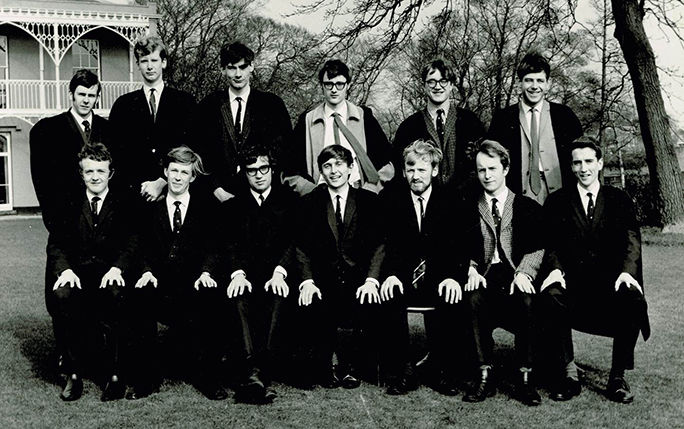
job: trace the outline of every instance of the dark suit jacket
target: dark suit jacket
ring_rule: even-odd
[[[438,184],[452,186],[459,190],[477,185],[474,179],[474,162],[471,155],[476,144],[484,134],[484,128],[478,117],[473,112],[452,105],[445,124],[445,139],[454,139],[453,150],[444,155],[442,164],[449,163],[449,166],[441,165]],[[399,172],[403,167],[403,150],[417,139],[431,140],[439,145],[439,140],[436,129],[426,121],[425,116],[428,115],[425,108],[414,113],[402,122],[396,132],[393,143],[395,155],[395,163]],[[396,174],[394,178],[402,179],[400,174]],[[451,110],[455,108],[455,117]]]
[[[159,286],[168,291],[188,291],[202,272],[206,271],[214,275],[216,268],[215,228],[216,224],[212,203],[191,188],[191,196],[185,218],[179,234],[175,235],[172,229],[165,198],[151,204],[143,217],[143,227],[141,228],[142,272],[151,271],[159,281]]]
[[[377,195],[367,190],[350,188],[344,214],[344,233],[340,236],[337,230],[334,210],[326,184],[320,185],[302,199],[298,216],[299,222],[296,256],[301,270],[301,280],[312,279],[321,290],[340,288],[356,288],[362,285],[367,277],[371,277],[380,281],[380,272],[384,251],[382,240],[380,209]]]
[[[293,227],[295,223],[293,211],[297,202],[297,196],[284,186],[274,185],[263,205],[259,206],[247,186],[243,187],[236,197],[229,200],[222,204],[219,210],[219,217],[223,230],[219,245],[227,276],[239,269],[244,270],[248,279],[255,285],[263,285],[271,276],[275,267],[279,264],[288,271],[288,276],[296,271],[292,263],[292,251]]]
[[[50,233],[54,230],[53,225],[57,219],[64,219],[63,215],[65,211],[69,209],[69,205],[77,202],[85,192],[85,188],[78,164],[78,154],[86,142],[84,136],[69,110],[55,116],[42,119],[30,130],[30,161],[33,184],[42,212],[44,224]],[[90,142],[104,142],[105,135],[108,131],[108,123],[104,118],[93,114]]]
[[[438,284],[452,273],[467,269],[467,260],[463,252],[455,253],[464,246],[449,247],[449,252],[444,251],[451,240],[447,233],[452,229],[448,224],[458,223],[459,204],[454,203],[454,197],[447,194],[446,190],[433,185],[433,189],[425,209],[425,217],[419,230],[410,189],[403,183],[401,186],[385,188],[380,194],[382,211],[387,214],[384,219],[385,243],[385,258],[383,263],[382,280],[391,275],[397,276],[404,285],[405,292],[412,282],[414,270],[423,258],[426,262],[425,284],[436,293]],[[453,263],[460,265],[460,269],[447,266]],[[444,258],[448,255],[453,259]]]
[[[153,120],[144,92],[142,88],[120,96],[113,105],[109,117],[112,131],[109,138],[115,162],[119,182],[137,194],[142,182],[156,179],[163,176],[162,160],[169,150],[183,144],[194,149],[197,142],[193,128],[196,105],[194,98],[190,94],[165,85],[158,103],[156,121]]]
[[[54,295],[51,291],[55,281],[64,270],[72,269],[82,282],[82,287],[97,288],[101,278],[112,266],[120,268],[124,277],[128,279],[130,272],[135,271],[137,241],[130,228],[133,217],[132,204],[119,193],[110,189],[95,220],[92,215],[89,202],[84,192],[75,204],[59,214],[60,218],[56,223],[60,226],[49,233],[47,249],[46,304],[51,315],[54,307]],[[87,279],[84,275],[89,273],[100,277]],[[89,281],[98,283],[86,285]]]
[[[518,195],[522,195],[522,189],[521,132],[519,114],[519,104],[517,103],[498,111],[494,114],[486,137],[498,142],[508,149],[511,157],[509,179],[507,183],[508,187]],[[567,106],[549,101],[552,126],[561,168],[561,174],[563,186],[574,184],[576,180],[571,169],[571,159],[569,149],[570,144],[583,133],[582,126],[573,111]]]
[[[543,240],[539,230],[542,219],[542,208],[537,202],[527,197],[517,195],[509,190],[502,214],[500,242],[504,254],[499,254],[502,263],[508,264],[513,272],[520,271],[526,273],[535,281],[541,265],[543,256]],[[496,243],[495,223],[489,207],[482,193],[478,199],[469,201],[466,212],[469,220],[464,224],[463,230],[467,232],[466,246],[469,251],[470,259],[476,266],[480,274],[485,275],[490,266]]]
[[[588,222],[576,185],[573,184],[551,194],[545,204],[546,231],[545,235],[547,252],[546,261],[548,271],[559,268],[564,274],[568,290],[580,296],[587,295],[593,300],[611,299],[614,289],[614,283],[620,273],[625,272],[631,274],[644,289],[642,270],[640,232],[632,200],[624,191],[610,186],[602,186],[596,199],[593,223]],[[646,339],[650,331],[647,314],[642,314],[642,331]]]
[[[216,91],[202,100],[199,105],[199,118],[202,122],[197,127],[200,133],[203,146],[201,150],[207,168],[211,173],[211,190],[220,187],[234,194],[239,189],[240,175],[238,175],[238,153],[245,146],[264,145],[275,151],[275,157],[284,156],[283,150],[292,132],[290,117],[282,99],[274,94],[251,88],[249,97],[245,107],[244,122],[242,126],[242,139],[239,141],[234,126],[230,105],[228,90]]]

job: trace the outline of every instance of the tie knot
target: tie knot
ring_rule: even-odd
[[[338,112],[334,112],[330,115],[334,118],[336,118],[340,117],[340,114]]]
[[[424,202],[424,198],[421,196],[420,196],[417,198],[420,203],[423,203]]]
[[[90,123],[89,122],[88,120],[84,120],[83,122],[82,120],[82,124],[86,129],[89,128]]]
[[[589,193],[588,191],[587,196],[590,200],[593,196],[594,195],[590,192]]]
[[[260,203],[264,204],[263,203],[265,200],[264,196],[261,193],[258,198],[259,198]]]
[[[177,207],[175,208],[179,208],[182,203],[179,201],[175,201],[174,204]]]
[[[492,205],[495,206],[498,202],[497,198],[492,198]]]
[[[154,93],[156,89],[154,88],[150,88],[150,94],[154,94]]]
[[[436,111],[438,116],[440,117],[444,114],[444,110],[443,109],[439,109]]]
[[[235,99],[239,104],[242,100],[242,98],[240,97],[236,97]]]
[[[101,198],[97,196],[95,196],[91,198],[91,202],[96,203],[101,200]]]
[[[529,109],[530,114],[531,113],[534,113],[536,111],[536,107],[533,107]]]

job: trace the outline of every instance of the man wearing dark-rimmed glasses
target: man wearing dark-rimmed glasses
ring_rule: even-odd
[[[349,183],[356,188],[362,187],[377,193],[394,175],[394,167],[391,162],[392,152],[391,147],[384,132],[368,107],[355,105],[346,99],[351,80],[349,68],[340,59],[326,61],[318,76],[325,101],[300,116],[295,127],[290,152],[292,156],[285,170],[285,181],[300,195],[307,194],[324,181],[316,163],[317,157],[325,147],[335,144],[341,145],[353,153],[353,165]]]
[[[439,166],[439,175],[434,179],[441,185],[454,185],[460,189],[470,183],[477,190],[477,184],[472,175],[470,166],[472,162],[467,155],[484,133],[484,128],[478,117],[472,112],[457,106],[456,100],[451,99],[455,75],[450,65],[441,59],[435,59],[424,66],[421,72],[421,79],[426,97],[426,106],[405,119],[397,130],[393,144],[396,161],[401,160],[404,148],[416,140],[429,140],[437,142],[444,156]]]

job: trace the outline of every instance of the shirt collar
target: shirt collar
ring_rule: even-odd
[[[74,118],[77,124],[82,127],[82,122],[84,121],[89,121],[91,128],[93,124],[93,115],[92,111],[84,118],[77,114],[73,108],[69,108],[70,112]]]
[[[329,117],[336,112],[340,114],[341,118],[346,121],[346,119],[348,116],[348,108],[346,100],[338,104],[334,109],[330,107],[327,103],[324,103],[324,112],[325,118]]]
[[[236,94],[231,87],[228,91],[229,93],[229,100],[232,104],[238,96],[239,97],[243,100],[242,101],[246,103],[248,99],[251,92],[251,88],[250,86],[246,86],[243,93],[241,94]]]
[[[264,200],[266,200],[270,194],[272,187],[270,187],[267,189],[262,193],[261,194],[254,191],[254,190],[250,188],[250,192],[258,204],[259,202],[259,197],[260,195],[263,196]]]
[[[520,97],[520,103],[522,104],[524,112],[526,114],[530,113],[530,109],[535,108],[537,112],[541,112],[545,100],[541,100],[538,104],[534,106],[530,106],[530,105],[526,103],[524,97]]]
[[[145,93],[146,97],[148,97],[149,99],[150,89],[154,89],[155,91],[155,97],[159,97],[162,92],[164,88],[164,84],[163,80],[160,80],[157,84],[153,86],[143,85],[143,89]]]
[[[486,202],[491,206],[491,200],[495,198],[496,198],[498,203],[503,204],[506,200],[508,196],[509,192],[507,186],[504,186],[497,194],[493,195],[493,196],[485,192],[484,194]]]
[[[587,193],[591,192],[594,199],[595,199],[598,194],[600,187],[600,183],[597,179],[588,189],[586,189],[579,184],[579,181],[577,184],[577,188],[580,194],[580,196],[587,198]]]
[[[168,207],[172,208],[174,205],[175,201],[180,201],[183,206],[188,207],[190,198],[190,194],[188,190],[187,192],[186,192],[180,196],[175,196],[169,193],[167,193],[166,199],[166,203]]]
[[[423,198],[423,203],[425,208],[426,207],[431,195],[432,191],[432,185],[430,185],[421,195],[417,195],[410,191],[410,192],[414,205],[418,204],[418,198],[421,197]]]
[[[430,103],[427,104],[427,108],[428,112],[433,119],[437,119],[437,110],[441,109],[444,110],[444,118],[447,118],[451,103],[450,101],[439,106],[436,106]]]
[[[89,202],[93,199],[92,198],[96,196],[100,198],[100,203],[103,203],[109,191],[109,190],[108,186],[101,194],[97,195],[96,195],[90,191],[91,190],[86,189],[86,196]]]
[[[346,203],[349,191],[350,186],[347,182],[342,188],[335,190],[328,188],[328,190],[330,197],[334,204],[337,195],[341,196],[341,199]]]

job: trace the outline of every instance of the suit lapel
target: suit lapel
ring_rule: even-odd
[[[513,215],[513,206],[515,195],[512,191],[509,190],[508,196],[504,204],[504,210],[502,215],[501,228],[502,232],[512,221]]]
[[[574,187],[569,190],[571,194],[570,201],[573,208],[573,213],[582,229],[587,229],[589,226],[585,211],[578,191]]]
[[[251,92],[244,107],[245,109],[244,119],[242,123],[242,133],[243,141],[246,141],[248,135],[250,131],[251,116],[255,99],[255,95],[258,99],[257,90],[251,90]]]
[[[344,234],[345,237],[350,229],[350,225],[355,214],[357,207],[357,191],[353,188],[350,187],[346,202],[343,222],[344,226]]]
[[[525,108],[522,102],[518,102],[519,108],[519,122],[522,129],[526,138],[526,143],[529,145],[531,141],[530,133],[525,114]]]
[[[89,201],[87,197],[83,197],[82,209],[82,213],[87,222],[88,225],[91,230],[94,228],[94,224]]]
[[[591,225],[592,229],[598,227],[599,221],[603,215],[603,211],[605,207],[605,193],[600,187],[596,197],[596,200],[593,219]]]
[[[423,116],[428,134],[429,134],[434,142],[438,144],[440,143],[439,137],[434,124],[433,120],[428,111],[426,107],[423,110]],[[446,132],[445,134],[445,142],[446,140]]]
[[[408,220],[409,225],[407,225],[411,231],[418,235],[421,232],[419,228],[417,217],[413,202],[413,198],[409,189],[405,199],[404,209],[406,214],[405,218]],[[425,212],[425,217],[422,223],[422,231],[425,231],[427,220],[430,216],[431,211],[427,210],[427,206],[424,208]],[[431,202],[434,195],[434,188],[433,193],[430,200]]]
[[[456,140],[456,122],[458,113],[457,112],[457,108],[455,104],[451,103],[449,107],[449,112],[446,118],[444,126],[444,144],[446,148],[446,142],[451,139]]]
[[[105,220],[111,215],[111,213],[115,206],[115,202],[110,191],[108,195],[103,202],[98,216],[100,225],[104,224]]]
[[[328,193],[326,188],[323,193],[321,192],[322,197],[321,197],[324,201],[327,213],[327,219],[328,225],[334,236],[336,243],[339,243],[340,238],[338,232],[337,227],[337,223],[335,217],[335,211]]]
[[[496,229],[495,227],[493,218],[483,192],[478,201],[478,210],[480,214],[481,220],[482,218],[491,231],[494,237]]]
[[[77,148],[80,150],[84,145],[88,143],[85,134],[81,128],[77,123],[76,120],[69,110],[64,113],[66,121],[71,129],[73,134],[80,136],[81,145]],[[74,139],[75,142],[78,139]],[[94,118],[94,113],[92,117]]]
[[[172,231],[170,223],[170,214],[167,207],[166,202],[166,198],[164,198],[158,202],[155,209],[157,220],[162,226],[162,230],[164,231],[164,237],[170,237]]]
[[[545,100],[544,100],[541,107],[540,112],[540,118],[539,131],[538,136],[543,136],[546,131],[546,129],[551,123],[550,108],[550,104]]]
[[[233,148],[237,151],[237,138],[230,102],[229,96],[226,92],[226,97],[221,107],[221,112],[223,119],[224,125],[230,137],[230,139],[233,144]]]

